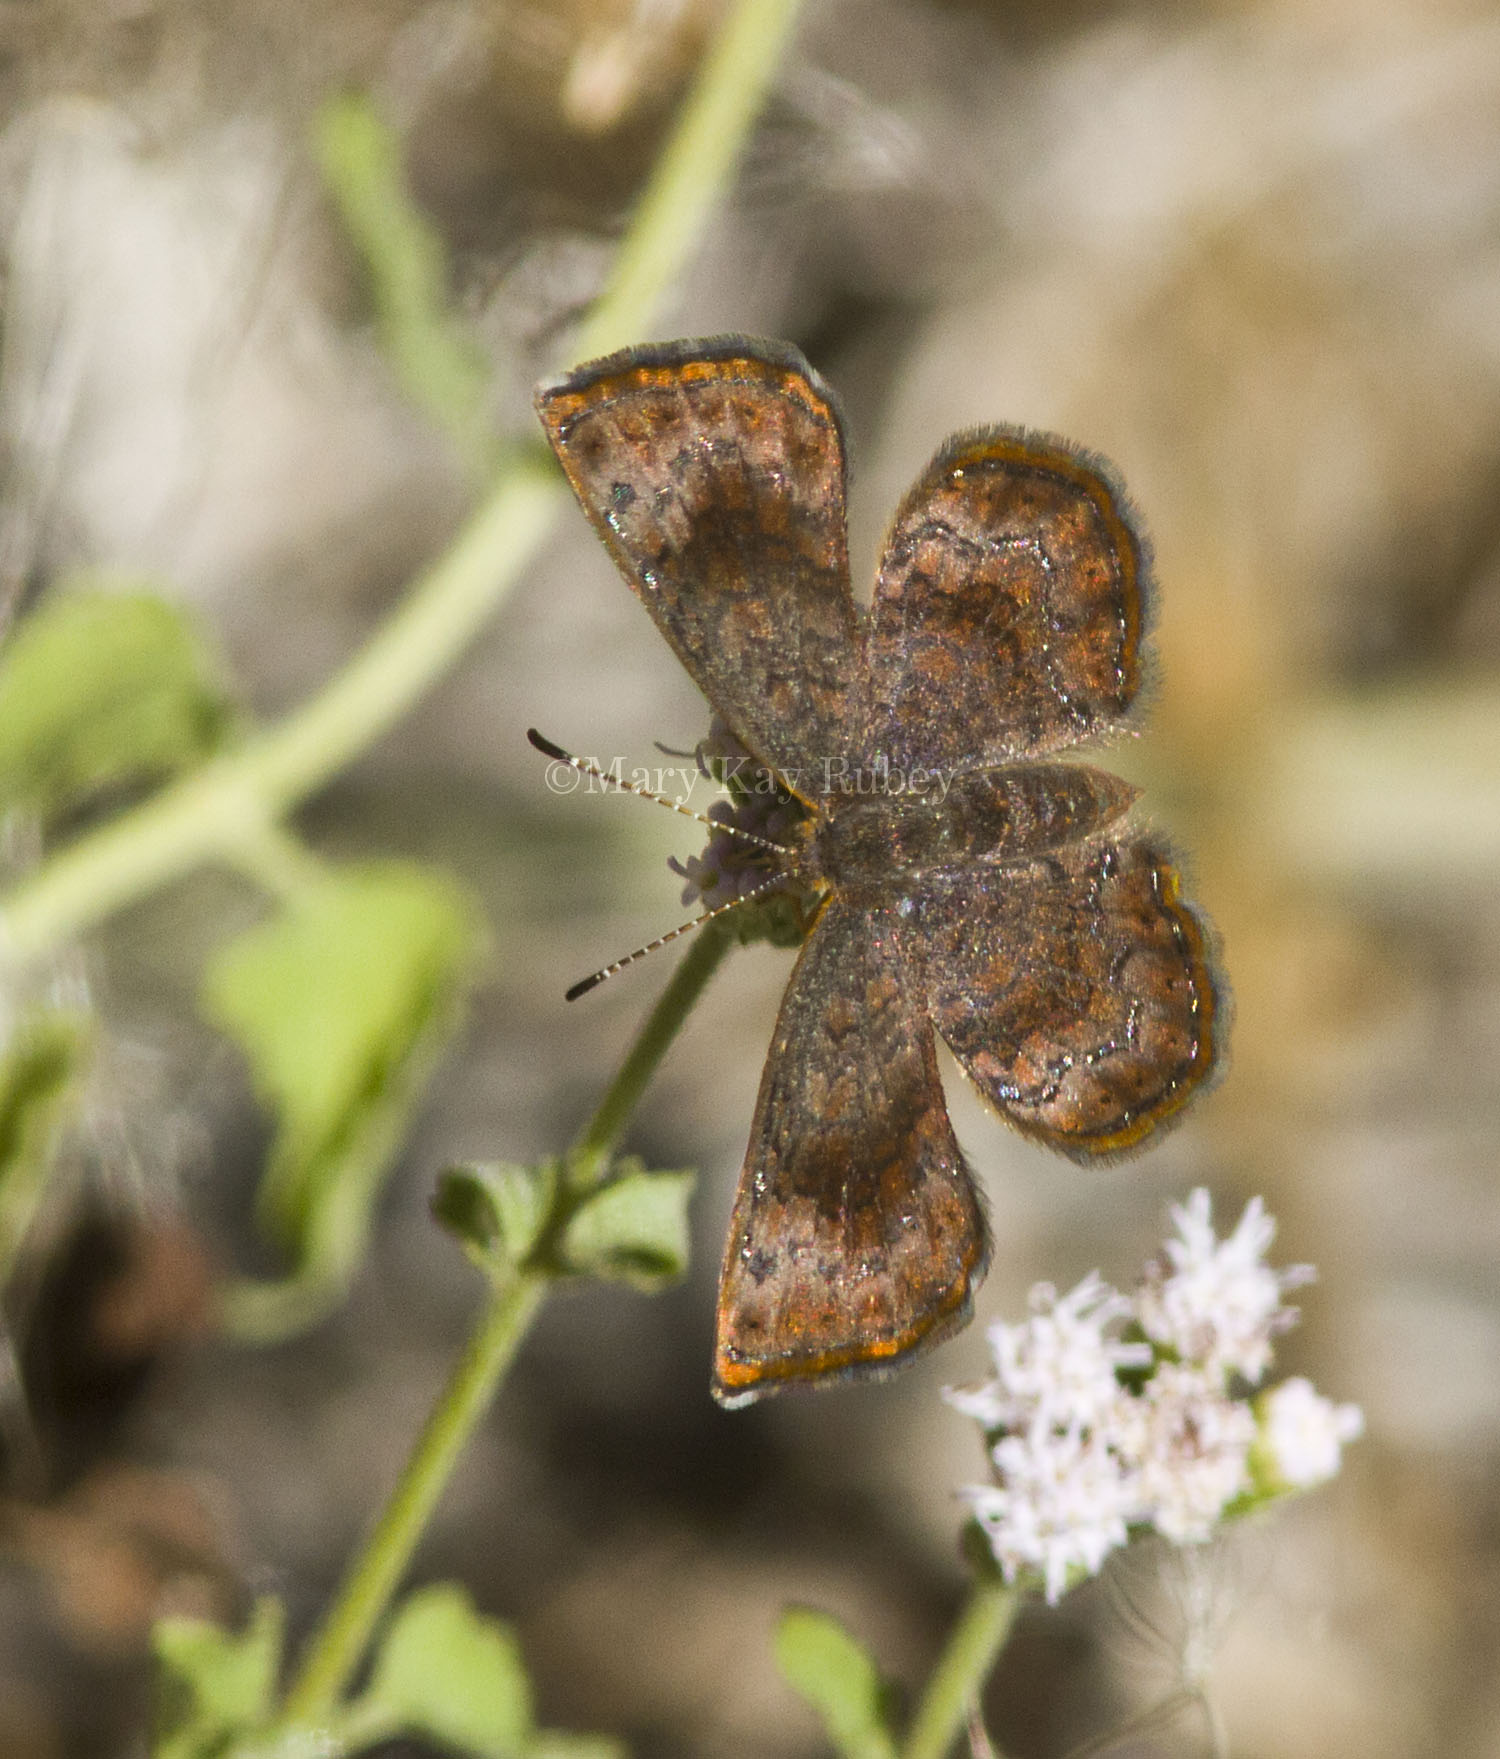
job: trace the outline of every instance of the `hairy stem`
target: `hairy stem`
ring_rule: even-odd
[[[305,1723],[331,1714],[402,1576],[462,1450],[485,1409],[548,1291],[548,1279],[539,1273],[523,1273],[496,1287],[470,1342],[438,1400],[384,1512],[348,1574],[325,1621],[316,1634],[284,1706],[285,1720]],[[707,930],[685,956],[643,1026],[569,1160],[570,1181],[557,1196],[564,1203],[579,1179],[597,1180],[647,1084],[730,945],[728,938],[716,928]]]
[[[316,1634],[285,1702],[283,1715],[288,1722],[306,1723],[328,1715],[336,1706],[403,1574],[461,1453],[513,1357],[545,1295],[547,1282],[537,1275],[521,1275],[497,1291],[443,1391],[371,1536],[350,1568],[326,1620]]]
[[[620,267],[585,330],[585,351],[596,352],[635,338],[685,260],[706,214],[726,184],[795,15],[795,0],[738,0],[653,177],[621,253]],[[313,1639],[284,1705],[287,1722],[314,1722],[331,1717],[406,1569],[465,1443],[480,1419],[548,1290],[543,1277],[525,1273],[496,1288],[384,1511]],[[414,664],[387,625],[345,674],[298,716],[253,773],[280,811],[303,796],[399,716],[382,712],[377,688],[402,692],[406,707],[450,664],[498,598],[495,571],[507,563],[512,577],[517,536],[535,548],[562,491],[551,474],[519,460],[458,544],[476,578],[461,607],[422,616],[421,603],[434,594],[431,574],[393,623],[409,613],[428,642],[425,658]],[[643,1089],[724,954],[727,938],[707,930],[681,963],[569,1159],[573,1175],[598,1179]],[[112,891],[96,873],[92,889],[75,879],[69,905],[33,889],[17,930],[13,899],[7,947],[37,953],[145,889]],[[220,847],[212,840],[195,848],[168,808],[162,837],[174,855],[157,855],[153,883],[182,872]],[[250,806],[265,815],[267,801],[252,787]]]
[[[901,1753],[901,1759],[945,1759],[960,1735],[1008,1636],[1022,1598],[1022,1592],[987,1570],[976,1579],[965,1607],[924,1690]]]

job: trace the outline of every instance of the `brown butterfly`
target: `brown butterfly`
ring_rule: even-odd
[[[935,1028],[991,1105],[1024,1134],[1083,1161],[1127,1151],[1179,1111],[1216,1064],[1222,1001],[1201,919],[1183,899],[1168,855],[1125,820],[1136,790],[1105,772],[1054,757],[1118,727],[1139,690],[1146,606],[1146,547],[1108,467],[1057,439],[998,426],[950,438],[902,502],[887,539],[870,613],[855,609],[846,558],[844,437],[832,393],[790,346],[729,337],[624,351],[542,385],[538,412],[575,493],[628,582],[705,695],[746,748],[809,809],[784,866],[785,881],[811,895],[815,920],[789,981],[767,1060],[721,1269],[713,1393],[731,1407],[792,1384],[879,1371],[962,1325],[988,1257],[986,1218],[947,1117],[935,1056]]]

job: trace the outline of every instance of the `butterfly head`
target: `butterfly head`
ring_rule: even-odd
[[[826,888],[818,878],[810,856],[816,817],[773,771],[760,763],[717,715],[695,754],[701,772],[724,788],[726,797],[709,809],[716,826],[700,854],[668,863],[685,881],[682,903],[717,909],[760,890],[765,895],[732,917],[742,942],[765,940],[780,946],[799,946],[814,922]],[[766,892],[767,882],[780,876],[784,883]]]

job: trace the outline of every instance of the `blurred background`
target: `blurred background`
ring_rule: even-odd
[[[773,1619],[793,1599],[838,1612],[897,1680],[922,1680],[964,1591],[955,1489],[984,1471],[976,1433],[937,1394],[984,1371],[983,1321],[1018,1316],[1034,1279],[1130,1281],[1193,1184],[1209,1185],[1224,1225],[1258,1192],[1282,1223],[1275,1256],[1320,1268],[1278,1364],[1363,1407],[1369,1427],[1337,1483],[1188,1564],[1148,1553],[1021,1624],[986,1704],[995,1737],[1015,1759],[1046,1759],[1119,1726],[1206,1665],[1236,1755],[1500,1755],[1500,16],[1476,0],[812,0],[736,188],[654,333],[746,332],[794,340],[842,395],[850,440],[856,590],[870,578],[884,521],[909,480],[951,430],[997,419],[1061,431],[1116,461],[1155,537],[1160,593],[1153,711],[1111,764],[1146,784],[1149,814],[1186,852],[1192,892],[1220,929],[1237,1008],[1229,1075],[1174,1134],[1126,1165],[1080,1170],[1010,1136],[946,1072],[957,1129],[990,1198],[997,1251],[973,1328],[893,1382],[722,1414],[706,1392],[719,1245],[789,955],[758,947],[729,962],[654,1086],[629,1143],[654,1166],[699,1168],[692,1276],[663,1298],[596,1289],[550,1304],[449,1493],[415,1576],[456,1576],[518,1631],[547,1724],[620,1733],[640,1759],[811,1758],[819,1731],[772,1668]],[[262,908],[249,887],[204,876],[120,916],[66,963],[98,1015],[102,1046],[14,1309],[0,1571],[0,1753],[31,1759],[142,1752],[150,1617],[164,1608],[232,1619],[273,1590],[305,1632],[390,1485],[477,1306],[478,1280],[427,1215],[435,1173],[456,1158],[529,1158],[561,1147],[584,1120],[668,972],[671,951],[565,1008],[566,984],[674,924],[690,827],[624,799],[549,797],[525,727],[627,767],[704,735],[704,705],[573,510],[481,640],[410,718],[306,808],[299,828],[330,857],[402,854],[450,868],[483,901],[492,942],[481,984],[389,1185],[371,1254],[344,1309],[307,1335],[260,1351],[212,1335],[205,1291],[226,1267],[268,1268],[249,1215],[269,1131],[238,1056],[194,1011],[206,951]],[[308,149],[316,107],[340,88],[365,89],[402,138],[409,186],[449,250],[454,296],[485,355],[497,431],[531,439],[531,383],[558,367],[719,12],[708,0],[23,1],[0,9],[1,589],[24,605],[81,562],[127,570],[192,608],[255,715],[274,719],[332,674],[457,528],[473,496],[463,460],[402,395],[374,339],[364,283]],[[1209,1733],[1188,1713],[1109,1753],[1204,1754]]]

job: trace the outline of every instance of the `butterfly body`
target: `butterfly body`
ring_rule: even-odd
[[[869,798],[856,791],[832,796],[819,815],[810,850],[815,876],[847,889],[877,892],[899,890],[905,882],[950,870],[1028,860],[1078,840],[1121,816],[1135,797],[1135,790],[1108,773],[1078,764],[1023,764],[934,778],[921,793],[908,786],[893,795],[888,771],[872,770],[867,780]]]
[[[934,1050],[940,1034],[985,1099],[1021,1132],[1080,1161],[1125,1152],[1176,1114],[1216,1067],[1223,1007],[1202,921],[1184,900],[1170,856],[1127,820],[1135,790],[1114,776],[1058,756],[1121,725],[1139,689],[1146,614],[1145,545],[1108,467],[1059,441],[1002,427],[959,435],[941,449],[896,512],[868,614],[856,611],[847,573],[842,432],[834,400],[794,349],[734,337],[626,352],[542,386],[538,410],[574,490],[633,590],[737,738],[807,809],[781,872],[810,902],[810,929],[789,983],[767,1060],[721,1269],[714,1395],[731,1406],[787,1386],[881,1371],[962,1324],[989,1253],[985,1214],[947,1118]]]

